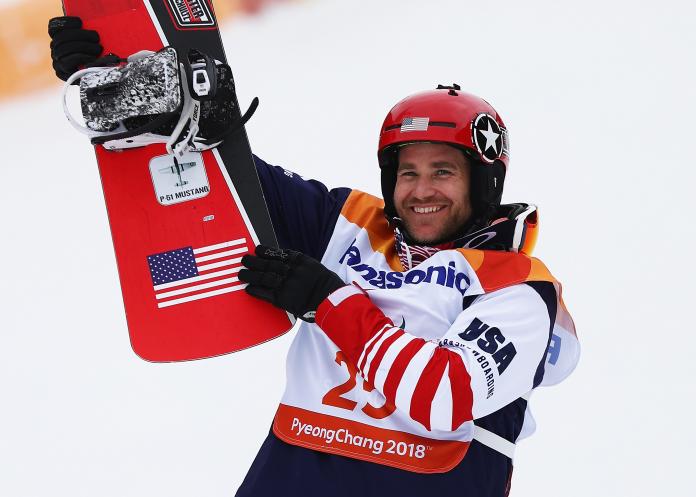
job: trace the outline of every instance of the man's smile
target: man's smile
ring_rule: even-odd
[[[445,206],[441,205],[438,206],[413,206],[412,205],[411,210],[417,214],[429,214],[438,212],[445,208]]]

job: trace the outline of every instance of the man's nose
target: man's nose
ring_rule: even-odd
[[[418,199],[427,199],[433,196],[435,191],[434,185],[432,181],[429,177],[421,176],[417,180],[412,191],[412,196]]]

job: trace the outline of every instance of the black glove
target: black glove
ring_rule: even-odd
[[[65,82],[71,75],[83,66],[96,60],[104,48],[99,43],[99,36],[96,31],[82,29],[82,20],[78,17],[64,16],[50,19],[48,25],[48,33],[52,40],[50,45],[53,68],[57,76]]]
[[[330,293],[346,285],[336,274],[314,259],[300,252],[286,249],[277,249],[260,245],[256,249],[256,256],[246,254],[241,261],[246,268],[239,271],[239,280],[250,284],[245,288],[248,294],[269,302],[308,322],[313,322],[317,307]]]

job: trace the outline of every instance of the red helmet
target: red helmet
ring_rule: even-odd
[[[448,86],[438,85],[437,89],[418,93],[405,98],[392,108],[385,119],[381,130],[378,153],[379,164],[382,171],[382,190],[385,201],[385,212],[390,219],[396,217],[393,201],[399,147],[416,142],[444,143],[457,147],[465,153],[472,163],[471,194],[474,219],[471,228],[480,227],[488,222],[493,211],[500,205],[505,175],[509,160],[509,146],[507,130],[500,116],[488,102],[476,96],[460,91],[459,85]]]

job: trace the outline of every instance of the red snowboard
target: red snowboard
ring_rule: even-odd
[[[162,144],[121,151],[109,151],[100,145],[95,147],[113,239],[132,348],[142,358],[149,361],[180,361],[204,358],[233,352],[256,345],[282,335],[292,326],[292,320],[286,313],[247,295],[237,278],[241,257],[259,243],[277,245],[245,134],[240,132],[213,151],[186,154],[176,167]],[[212,8],[208,0],[63,0],[65,14],[82,17],[85,27],[99,32],[104,50],[125,57],[141,50],[157,51],[164,46],[196,48],[224,62],[224,54]]]

